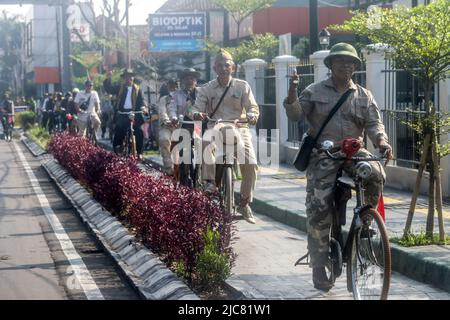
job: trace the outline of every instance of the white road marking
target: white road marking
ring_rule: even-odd
[[[15,148],[19,156],[23,166],[33,187],[35,193],[40,203],[40,205],[46,216],[59,242],[62,249],[70,264],[78,285],[82,288],[88,300],[104,300],[103,296],[82,259],[77,252],[73,244],[59,220],[52,209],[44,193],[41,188],[37,179],[27,161],[24,155],[18,146],[16,142],[13,142]]]

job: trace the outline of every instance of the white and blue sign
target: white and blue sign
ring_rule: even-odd
[[[150,32],[149,51],[156,52],[179,51],[201,51],[204,47],[203,41],[205,37],[206,21],[205,13],[176,13],[168,14],[152,14],[149,18]]]

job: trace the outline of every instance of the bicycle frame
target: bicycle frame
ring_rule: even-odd
[[[118,114],[124,115],[128,115],[129,120],[129,124],[125,138],[125,144],[126,150],[123,151],[127,154],[125,155],[131,155],[135,158],[137,157],[137,153],[136,142],[134,131],[135,115],[141,113],[142,115],[143,111],[134,111],[124,112],[118,111]]]

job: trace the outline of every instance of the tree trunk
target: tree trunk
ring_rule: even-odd
[[[422,152],[420,163],[416,180],[411,201],[407,219],[404,230],[404,236],[406,236],[410,231],[413,218],[416,204],[420,188],[421,181],[424,169],[425,169],[429,152],[428,152],[430,144],[431,136],[430,134],[426,134],[424,140],[424,148]]]
[[[438,216],[439,232],[439,240],[443,242],[444,240],[445,242],[445,234],[442,207],[442,193],[441,182],[440,165],[440,161],[436,148],[434,148],[433,151],[433,159],[435,167],[434,171],[435,171],[436,193],[436,207]]]
[[[436,147],[434,142],[435,138],[433,134],[431,148],[429,148],[429,174],[430,172],[429,179],[429,196],[428,210],[426,226],[426,237],[432,240],[433,234],[434,224],[435,202],[436,195],[435,192],[435,174],[434,162],[432,158],[433,149]]]

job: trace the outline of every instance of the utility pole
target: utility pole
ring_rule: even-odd
[[[312,54],[318,50],[318,17],[318,4],[317,0],[309,0],[309,24],[310,54]]]
[[[71,53],[71,30],[63,25],[65,24],[62,23],[62,46],[63,64],[62,69],[63,67],[62,78],[62,87],[63,91],[71,91],[72,87],[72,75],[70,55]],[[67,16],[67,10],[69,6],[69,0],[64,0],[61,4],[62,18],[63,16],[62,22],[66,21]]]
[[[127,54],[126,52],[127,58],[127,68],[130,68],[131,66],[130,47],[130,36],[129,17],[129,12],[130,0],[126,0],[126,38]]]

